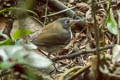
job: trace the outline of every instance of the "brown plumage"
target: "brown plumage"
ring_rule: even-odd
[[[64,18],[61,18],[51,23],[50,23],[44,27],[41,33],[34,39],[33,40],[32,42],[35,44],[41,49],[48,52],[55,52],[63,48],[71,41],[72,37],[71,26],[80,20],[74,20],[70,18],[66,18],[68,17]]]

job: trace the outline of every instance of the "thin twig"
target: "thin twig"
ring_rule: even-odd
[[[70,55],[65,55],[57,57],[52,59],[52,61],[56,62],[56,61],[64,59],[70,59],[75,57],[79,57],[80,55],[89,53],[93,53],[97,51],[96,47],[95,49],[87,50],[84,49],[76,52],[74,53],[68,54]],[[108,45],[103,47],[99,47],[100,52],[101,51],[106,49],[110,49],[115,45],[112,44],[110,45]]]
[[[44,22],[42,22],[37,18],[33,16],[32,18],[39,22],[42,26],[43,27],[44,27],[46,26],[42,23]]]
[[[46,5],[45,14],[44,24],[45,26],[47,18],[48,6],[48,0],[46,1]]]
[[[96,4],[108,4],[110,2],[108,1],[100,1],[98,2],[94,3]],[[90,4],[91,4],[91,2],[87,3]]]
[[[74,7],[68,8],[54,13],[47,15],[45,15],[48,17],[56,15],[67,11],[73,9],[77,7],[75,5]],[[45,16],[41,16],[44,17],[45,17]]]
[[[87,65],[87,66],[81,69],[77,70],[77,72],[69,79],[67,80],[73,80],[81,74],[87,70],[90,70],[88,69],[92,66],[91,65]]]
[[[13,7],[9,7],[11,8],[7,8],[0,10],[0,14],[1,14],[8,11],[13,10],[20,10],[28,12],[35,15],[38,19],[39,17],[39,15],[33,11],[31,10],[21,8]]]

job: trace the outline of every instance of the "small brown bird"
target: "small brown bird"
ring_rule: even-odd
[[[63,48],[71,41],[72,37],[71,26],[72,26],[80,20],[75,20],[71,18],[65,17],[66,18],[61,18],[54,21],[55,22],[50,23],[44,27],[41,33],[34,39],[33,40],[32,42],[36,45],[41,49],[50,53],[56,52],[57,51]]]

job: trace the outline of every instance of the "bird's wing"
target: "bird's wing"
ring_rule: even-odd
[[[48,32],[52,33],[65,32],[66,30],[65,31],[63,27],[60,23],[56,21],[47,25],[43,28],[42,32],[45,32],[50,33]]]
[[[67,37],[60,36],[63,34],[55,33],[46,33],[48,34],[44,33],[40,33],[42,34],[38,34],[40,35],[35,39],[32,41],[33,43],[39,46],[43,46],[52,45],[64,45],[66,43],[64,43]],[[61,38],[62,37],[64,38]]]

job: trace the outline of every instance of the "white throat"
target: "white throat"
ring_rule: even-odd
[[[73,36],[71,29],[69,29],[71,38],[72,40]]]

